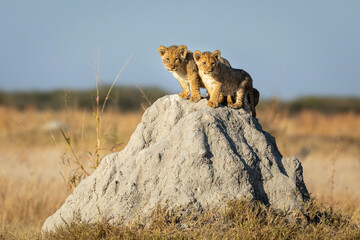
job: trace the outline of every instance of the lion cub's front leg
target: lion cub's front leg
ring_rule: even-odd
[[[200,77],[196,74],[195,74],[191,76],[189,80],[190,84],[191,95],[190,100],[192,102],[198,102],[201,98],[200,87],[201,81]]]
[[[219,96],[219,104],[225,105],[226,103],[226,99],[223,94],[220,93]]]
[[[214,108],[218,107],[219,103],[220,93],[221,87],[221,83],[217,83],[214,88],[211,94],[210,93],[210,98],[207,104],[210,107]]]
[[[245,95],[245,92],[243,88],[240,88],[236,93],[236,102],[234,104],[230,105],[230,107],[238,109],[238,108],[242,108],[243,106],[244,99]]]
[[[184,91],[178,94],[180,98],[185,99],[186,99],[190,96],[190,92],[189,88],[188,83],[184,82],[186,81],[178,80],[183,90]]]

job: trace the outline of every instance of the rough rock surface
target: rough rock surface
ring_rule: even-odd
[[[243,109],[237,110],[226,107],[221,107],[214,109],[207,107],[205,99],[195,103],[181,99],[175,94],[158,99],[144,114],[142,120],[131,137],[129,142],[123,151],[105,157],[98,168],[87,178],[82,181],[61,207],[52,216],[48,217],[43,226],[43,231],[50,231],[67,222],[78,220],[93,222],[105,217],[110,221],[122,221],[126,224],[137,218],[147,219],[158,202],[169,208],[181,206],[204,209],[224,203],[224,199],[233,199],[246,198],[252,200],[258,200],[275,208],[288,211],[301,208],[302,201],[309,197],[303,180],[301,163],[295,158],[283,158],[277,148],[274,137],[262,130],[262,126]]]

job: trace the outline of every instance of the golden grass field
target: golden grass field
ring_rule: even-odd
[[[69,186],[64,181],[74,175],[74,170],[78,165],[74,164],[75,158],[65,139],[57,125],[62,122],[65,135],[70,139],[71,146],[78,159],[82,162],[88,172],[92,171],[89,162],[96,160],[97,144],[95,118],[91,110],[77,109],[69,109],[60,111],[27,109],[23,111],[4,107],[0,107],[0,232],[5,231],[17,233],[30,232],[38,232],[46,218],[59,208],[69,193]],[[258,118],[264,129],[276,137],[278,147],[284,156],[297,156],[303,165],[305,182],[310,192],[322,203],[333,206],[350,215],[353,220],[359,223],[360,213],[360,115],[352,113],[335,114],[329,115],[312,111],[305,111],[292,115],[275,107],[258,110]],[[101,148],[98,152],[100,156],[123,149],[132,133],[141,119],[142,113],[121,113],[108,108],[101,118]],[[72,163],[70,169],[68,163]]]

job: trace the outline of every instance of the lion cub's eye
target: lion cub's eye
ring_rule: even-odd
[[[166,61],[169,62],[171,60],[168,58],[166,58]]]
[[[212,62],[211,65],[214,66],[215,66],[215,62]]]
[[[179,58],[176,58],[175,61],[179,61]]]
[[[203,65],[206,65],[206,62],[203,62]]]

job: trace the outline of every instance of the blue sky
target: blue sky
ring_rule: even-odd
[[[262,97],[278,96],[287,99],[307,95],[323,95],[360,96],[360,1],[209,1],[44,1],[0,1],[0,28],[1,32],[0,45],[0,90],[44,90],[61,88],[72,89],[90,88],[95,87],[95,65],[98,49],[100,49],[100,84],[110,84],[128,57],[132,55],[131,60],[118,80],[117,84],[121,85],[159,86],[171,92],[180,92],[180,85],[163,66],[157,51],[158,45],[186,44],[190,50],[210,51],[221,50],[222,56],[228,59],[233,67],[244,69],[253,77],[254,86],[260,90]]]

